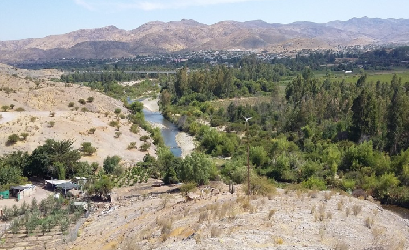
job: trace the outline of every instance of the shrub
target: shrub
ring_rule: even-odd
[[[117,121],[110,121],[109,124],[109,126],[113,127],[117,127],[119,124],[119,122]]]
[[[78,102],[83,105],[87,103],[86,102],[84,99],[79,99],[79,101]]]
[[[274,185],[268,181],[268,179],[264,177],[261,177],[253,173],[250,177],[250,194],[257,195],[268,196],[276,193],[276,189]],[[248,193],[248,185],[243,185],[243,190],[247,195]]]
[[[96,128],[92,128],[88,130],[88,134],[94,134],[96,130]]]
[[[193,182],[187,182],[189,183],[184,183],[182,186],[181,184],[180,191],[183,195],[187,195],[187,193],[195,190],[197,186],[197,184]]]
[[[144,144],[140,146],[140,151],[144,152],[148,150],[150,148],[151,144],[152,143],[144,143]]]
[[[146,142],[150,137],[146,135],[144,135],[140,137],[140,141],[142,141]]]
[[[90,156],[96,152],[96,148],[92,146],[91,142],[83,142],[81,145],[81,151],[86,155]]]
[[[16,106],[14,104],[10,104],[10,109],[12,109]]]
[[[123,132],[116,131],[115,134],[114,138],[115,136],[115,138],[119,138],[122,133]]]
[[[94,97],[88,97],[87,99],[87,103],[88,102],[90,103],[94,101]]]
[[[26,110],[25,109],[21,107],[19,107],[15,110],[18,112],[22,112]]]
[[[56,116],[55,115],[55,112],[50,112],[49,116],[52,117]]]
[[[130,143],[127,148],[129,150],[136,148],[136,142],[130,142]]]
[[[89,111],[86,107],[82,107],[81,110],[81,112],[88,112]]]
[[[48,124],[49,127],[54,127],[55,123],[54,121],[50,121]]]
[[[12,134],[11,136],[10,134],[6,143],[9,145],[13,145],[19,141],[20,139],[18,135],[16,134]]]
[[[135,134],[137,134],[139,131],[139,126],[136,124],[132,124],[131,128],[130,129],[131,132]]]
[[[68,107],[71,107],[69,108],[74,107],[74,102],[69,102]]]
[[[314,177],[310,177],[305,181],[302,182],[302,186],[309,189],[313,189],[324,190],[326,189],[326,185],[325,181],[319,178]]]
[[[4,111],[2,112],[6,112],[10,107],[6,105],[5,105],[0,108]]]

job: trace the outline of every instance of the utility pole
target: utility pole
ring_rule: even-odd
[[[248,170],[247,168],[248,172],[248,191],[247,196],[248,194],[248,198],[249,200],[250,190],[250,171],[249,154],[249,141],[248,124],[248,120],[249,120],[253,117],[249,117],[247,118],[243,116],[244,120],[245,118],[246,126],[247,143],[247,156]]]

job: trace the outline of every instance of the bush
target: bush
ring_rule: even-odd
[[[96,130],[96,128],[92,128],[88,130],[88,134],[94,134]]]
[[[148,150],[150,148],[151,144],[152,143],[144,143],[144,144],[140,146],[140,151],[144,152]]]
[[[110,121],[109,124],[109,126],[113,127],[117,127],[119,124],[119,122],[117,121]]]
[[[130,142],[130,143],[127,148],[129,150],[136,148],[136,142]]]
[[[82,107],[81,110],[81,112],[88,112],[89,111],[86,107]]]
[[[276,187],[265,177],[261,177],[253,173],[250,177],[250,194],[255,195],[257,195],[268,196],[276,193]],[[247,195],[248,193],[248,186],[245,182],[245,184],[243,184],[243,190]],[[247,182],[247,177],[246,180]]]
[[[87,103],[88,102],[90,103],[94,101],[94,97],[88,97],[87,99]]]
[[[325,190],[327,189],[325,181],[319,178],[315,177],[311,177],[304,181],[302,182],[302,186],[309,189]]]
[[[90,156],[96,152],[96,148],[92,146],[91,142],[83,142],[81,145],[81,151],[86,155]]]
[[[74,102],[69,102],[68,107],[71,107],[69,108],[74,107]]]
[[[85,103],[87,102],[83,99],[79,99],[79,101],[78,102],[83,105],[87,104]]]
[[[50,121],[48,124],[49,127],[54,127],[55,123],[54,121]]]
[[[13,145],[19,141],[20,139],[18,135],[17,134],[13,134],[9,136],[7,142],[5,142],[9,145]]]
[[[140,141],[142,141],[146,142],[150,137],[146,135],[144,135],[140,137]]]
[[[10,107],[6,105],[5,105],[0,108],[4,111],[2,112],[6,112]]]
[[[195,190],[197,186],[198,185],[194,182],[187,182],[189,183],[184,183],[182,186],[181,184],[180,191],[183,195],[187,195],[187,193]]]
[[[22,112],[26,110],[25,109],[21,107],[19,107],[15,110],[18,112]]]
[[[136,124],[132,124],[131,128],[130,129],[131,132],[135,134],[137,134],[139,131],[139,126]]]

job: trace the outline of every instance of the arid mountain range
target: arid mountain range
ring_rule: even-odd
[[[7,41],[0,42],[0,61],[8,63],[30,60],[49,60],[65,58],[108,58],[131,57],[141,54],[148,54],[194,50],[232,50],[236,49],[245,50],[280,52],[296,51],[302,49],[338,49],[347,46],[378,44],[409,44],[409,19],[383,19],[362,17],[364,18],[354,18],[347,21],[334,21],[326,23],[298,22],[287,24],[271,24],[260,20],[243,22],[229,21],[224,21],[211,25],[202,24],[193,20],[186,20],[167,22],[149,22],[135,29],[127,31],[111,26],[95,29],[83,29],[65,34],[48,36],[44,38]]]

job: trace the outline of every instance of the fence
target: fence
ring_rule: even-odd
[[[78,220],[75,226],[70,229],[68,233],[65,237],[64,239],[66,243],[75,241],[76,240],[78,236],[78,232],[80,228],[84,223],[89,216],[90,215],[90,211],[88,209],[87,211],[82,218]]]

